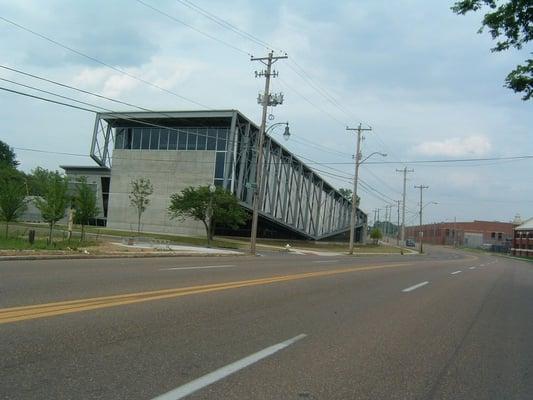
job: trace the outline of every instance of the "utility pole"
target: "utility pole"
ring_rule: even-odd
[[[283,95],[270,95],[270,79],[278,75],[277,71],[272,71],[272,66],[277,60],[289,58],[287,55],[279,56],[274,56],[272,50],[267,57],[253,58],[252,56],[251,61],[259,61],[266,66],[266,70],[255,72],[255,77],[265,77],[265,86],[263,95],[258,97],[258,101],[262,106],[262,119],[259,134],[257,150],[256,176],[255,185],[253,185],[254,194],[253,199],[253,208],[250,247],[250,251],[252,255],[256,255],[256,243],[258,223],[258,218],[259,206],[261,202],[262,172],[264,140],[266,125],[268,106],[275,106],[283,103]]]
[[[400,237],[402,244],[405,240],[405,215],[406,193],[406,189],[407,173],[411,173],[414,172],[414,168],[410,170],[405,167],[403,168],[405,169],[401,170],[396,169],[396,172],[402,172],[403,174],[403,190],[402,211],[402,220]]]
[[[419,228],[420,248],[420,253],[423,253],[423,242],[422,221],[423,201],[423,189],[426,189],[430,187],[428,186],[421,185],[417,186],[413,186],[418,189],[420,189],[420,201],[419,222]]]
[[[397,226],[396,233],[397,245],[399,245],[400,235],[400,206],[401,200],[397,200]]]
[[[355,232],[356,226],[358,222],[357,209],[357,203],[358,195],[357,197],[358,182],[359,168],[362,156],[361,152],[361,148],[362,132],[371,130],[371,128],[362,128],[362,124],[360,122],[357,128],[352,128],[346,127],[346,131],[357,131],[357,138],[355,160],[355,170],[353,186],[352,197],[352,208],[350,224],[350,230],[349,253],[350,255],[353,254],[355,236]]]
[[[457,232],[456,223],[457,218],[455,216],[454,219],[454,237],[453,244],[455,249],[457,246]]]
[[[390,223],[392,211],[392,205],[388,204],[390,205],[387,205],[388,211],[386,215],[386,233],[387,237],[391,232],[389,231],[391,231],[390,227],[391,223]],[[387,239],[387,243],[388,241],[390,239]]]

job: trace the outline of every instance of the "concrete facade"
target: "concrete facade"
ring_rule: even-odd
[[[183,221],[170,219],[167,210],[170,203],[171,194],[179,192],[189,186],[209,185],[213,183],[214,171],[215,151],[188,151],[126,150],[114,149],[113,164],[111,175],[111,186],[109,204],[109,213],[107,226],[112,229],[132,231],[137,231],[137,214],[135,209],[130,206],[129,194],[131,190],[131,181],[140,178],[150,179],[154,189],[150,204],[142,216],[141,223],[141,231],[190,235],[205,235],[204,225],[200,222],[188,219]]]

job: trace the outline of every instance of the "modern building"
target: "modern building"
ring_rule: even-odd
[[[513,242],[512,246],[511,251],[513,255],[525,257],[529,257],[533,258],[533,217],[524,222],[520,225],[514,228],[514,233]]]
[[[89,181],[95,185],[102,211],[98,221],[110,228],[124,230],[135,230],[137,225],[136,211],[130,206],[129,196],[132,179],[149,178],[154,188],[151,203],[142,217],[142,231],[194,235],[205,235],[202,223],[191,220],[179,221],[170,219],[167,211],[171,195],[191,186],[215,184],[232,192],[246,210],[251,211],[256,172],[256,152],[259,127],[237,110],[216,110],[212,111],[126,112],[97,114],[90,153],[98,167],[63,166],[68,177],[87,176]],[[263,151],[264,160],[261,193],[259,236],[292,237],[320,240],[346,234],[349,230],[351,203],[312,169],[270,136],[266,135]],[[356,229],[357,238],[361,239],[367,222],[366,214],[357,209],[359,223]],[[249,235],[249,225],[236,233]]]
[[[423,241],[428,244],[445,245],[454,245],[475,248],[487,245],[505,247],[510,247],[513,236],[513,229],[516,225],[512,223],[492,221],[483,221],[475,220],[470,222],[443,222],[418,226],[414,226],[406,227],[406,238],[418,241],[420,231],[423,231]]]

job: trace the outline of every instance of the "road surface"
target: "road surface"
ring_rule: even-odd
[[[323,257],[271,253],[258,257],[230,257],[23,261],[0,262],[0,399],[11,399],[272,399],[533,399],[533,264],[500,257],[433,248],[425,256]]]

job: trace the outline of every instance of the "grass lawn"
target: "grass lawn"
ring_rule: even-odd
[[[121,238],[138,237],[155,239],[176,244],[198,246],[207,246],[207,241],[205,237],[185,236],[176,235],[126,231],[109,229],[102,227],[87,226],[85,229],[87,240],[100,240],[99,236],[104,235],[117,236],[117,240]],[[10,225],[10,236],[27,236],[28,229],[36,229],[38,237],[39,236],[48,234],[48,227],[44,224],[15,223]],[[240,248],[239,244],[228,240],[216,238],[212,242],[212,246],[221,248],[236,249]],[[66,226],[62,225],[56,225],[54,232],[54,236],[58,241],[62,241],[66,236]],[[80,227],[76,226],[73,228],[74,236],[79,236]],[[0,223],[0,232],[3,232],[5,225]]]
[[[28,240],[18,237],[10,237],[6,239],[4,235],[0,239],[0,250],[72,250],[76,250],[80,247],[84,247],[93,246],[97,244],[96,242],[85,241],[81,243],[77,240],[73,240],[69,241],[63,240],[56,241],[51,244],[48,244],[46,238],[36,238],[32,246]]]

